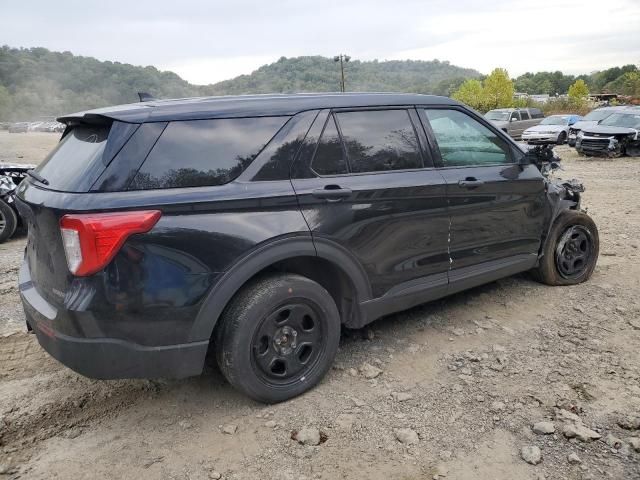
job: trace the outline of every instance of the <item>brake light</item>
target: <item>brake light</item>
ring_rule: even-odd
[[[87,276],[102,270],[114,257],[129,236],[135,234],[149,232],[161,217],[161,212],[156,210],[111,213],[75,214],[63,216],[60,221],[61,233],[68,266],[71,273],[77,276]]]

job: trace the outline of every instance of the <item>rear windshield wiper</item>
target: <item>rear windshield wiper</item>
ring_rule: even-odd
[[[49,181],[47,180],[43,177],[33,170],[29,170],[28,169],[27,174],[28,175],[44,185],[49,185]]]

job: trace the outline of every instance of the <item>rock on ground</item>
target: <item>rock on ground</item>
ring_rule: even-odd
[[[394,431],[397,440],[404,444],[409,445],[416,444],[420,441],[418,435],[413,429],[407,428],[401,428]]]
[[[298,431],[294,433],[293,438],[295,440],[299,443],[304,445],[308,445],[315,446],[319,445],[321,440],[321,435],[319,429],[312,427],[304,427]]]
[[[542,421],[543,422],[538,422],[534,424],[532,428],[533,432],[540,435],[544,435],[551,434],[555,432],[555,427],[553,422]]]
[[[377,377],[384,372],[381,369],[370,364],[365,362],[360,366],[359,371],[365,378],[369,379],[373,379]]]
[[[535,465],[541,463],[542,459],[542,454],[540,448],[536,446],[524,446],[521,450],[521,456],[524,461],[530,464]]]
[[[588,442],[602,438],[600,434],[580,424],[571,424],[565,426],[563,433],[568,438],[576,438],[583,442]]]
[[[579,457],[576,453],[572,453],[567,456],[567,459],[570,464],[578,464],[582,463],[581,459]]]

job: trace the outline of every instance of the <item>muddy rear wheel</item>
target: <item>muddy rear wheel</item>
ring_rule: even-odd
[[[341,321],[335,302],[325,288],[308,278],[292,274],[273,274],[256,279],[244,287],[234,298],[224,312],[216,331],[214,344],[219,368],[232,385],[255,400],[267,403],[277,403],[301,394],[316,385],[324,376],[329,369],[337,352],[340,335]]]

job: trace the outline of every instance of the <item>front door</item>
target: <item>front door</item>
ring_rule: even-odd
[[[451,223],[450,247],[451,257],[451,271],[449,276],[452,290],[458,290],[476,284],[533,267],[536,262],[542,236],[544,217],[545,191],[543,178],[535,165],[518,165],[516,149],[478,118],[473,117],[461,109],[447,108],[443,109],[426,109],[421,112],[421,117],[426,125],[428,134],[434,139],[436,160],[446,181]]]
[[[369,279],[373,298],[427,286],[446,291],[449,262],[448,249],[448,220],[444,179],[432,162],[425,148],[427,141],[414,108],[393,107],[384,109],[321,111],[309,132],[292,172],[292,181],[303,214],[311,230],[315,244],[328,243],[345,249],[360,263]]]

